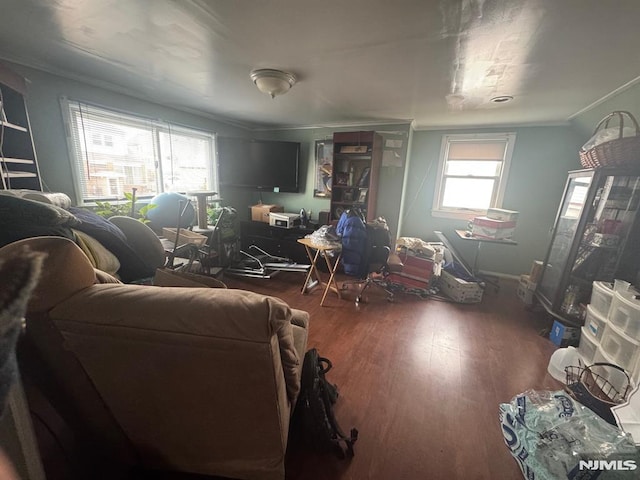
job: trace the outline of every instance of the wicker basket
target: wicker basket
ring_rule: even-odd
[[[607,129],[612,118],[617,118],[619,121],[619,138],[598,145],[588,150],[580,149],[579,153],[582,166],[589,168],[595,168],[609,166],[626,166],[631,164],[640,159],[640,127],[634,116],[629,111],[614,111],[606,116],[599,122],[594,131],[594,135],[601,129]],[[623,137],[623,129],[625,125],[625,117],[627,122],[632,122],[635,129],[635,136]]]

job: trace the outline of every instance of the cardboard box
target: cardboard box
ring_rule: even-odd
[[[517,222],[513,221],[505,221],[489,218],[485,216],[475,217],[473,220],[473,226],[480,226],[498,229],[502,229],[515,228]]]
[[[284,212],[284,207],[279,205],[271,204],[259,204],[251,206],[251,220],[260,222],[269,223],[269,212]]]
[[[495,208],[489,208],[486,215],[487,218],[504,221],[517,221],[518,216],[519,212],[515,211],[508,210]]]
[[[529,306],[533,305],[534,301],[535,292],[537,284],[531,281],[529,275],[521,275],[517,289],[517,296],[522,300],[525,305]]]
[[[198,246],[202,246],[207,242],[208,238],[207,236],[199,234],[189,230],[181,228],[178,239],[178,246],[189,244],[194,244]],[[174,240],[175,241],[177,229],[164,227],[162,231],[164,237],[168,239],[173,245]]]
[[[507,239],[512,237],[515,229],[516,223],[515,221],[504,221],[492,219],[485,217],[476,217],[473,219],[472,234],[477,237],[493,239]]]
[[[579,342],[580,329],[576,327],[570,327],[555,319],[549,337],[552,342],[560,347],[573,346],[577,346]]]
[[[543,266],[543,262],[541,261],[537,261],[537,260],[532,263],[532,266],[529,274],[530,280],[533,283],[537,284],[540,280],[542,274]]]
[[[401,272],[405,276],[429,283],[433,274],[433,270],[434,264],[433,260],[412,255],[407,254],[399,256],[403,264]]]
[[[482,301],[483,289],[479,283],[466,281],[456,277],[449,273],[443,270],[440,277],[440,287],[442,292],[453,300],[458,303],[478,303]]]

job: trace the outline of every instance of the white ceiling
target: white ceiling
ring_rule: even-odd
[[[640,0],[326,0],[319,2],[295,0],[0,0],[0,58],[100,85],[163,104],[231,119],[250,127],[332,125],[414,121],[417,128],[560,123],[619,88],[636,81],[640,75],[640,50],[639,46]],[[288,94],[273,99],[257,90],[248,76],[253,68],[280,68],[294,73],[300,80]],[[488,100],[499,95],[513,95],[513,102],[497,105]]]

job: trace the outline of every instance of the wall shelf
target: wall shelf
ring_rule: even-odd
[[[34,173],[24,172],[3,172],[3,177],[6,178],[35,178],[38,176]]]
[[[14,124],[6,121],[0,121],[0,127],[10,128],[19,131],[24,132],[28,132],[28,129],[19,125]]]
[[[0,130],[3,141],[0,153],[1,189],[19,189],[42,190],[42,186],[25,100],[26,85],[24,79],[0,63]]]

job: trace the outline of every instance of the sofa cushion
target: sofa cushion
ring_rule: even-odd
[[[78,220],[80,220],[82,226],[82,230],[89,234],[91,234],[107,242],[110,240],[107,237],[114,237],[123,242],[126,242],[126,236],[118,227],[89,209],[77,207],[70,207],[69,211],[75,215]]]
[[[77,225],[78,221],[73,214],[55,206],[21,198],[11,195],[0,195],[0,246],[7,245],[18,240],[39,236],[60,236],[70,239],[75,239],[70,227]]]
[[[119,284],[123,283],[120,280],[104,271],[97,269],[94,268],[95,273],[96,277],[96,283],[102,283],[100,284],[108,283]]]
[[[43,192],[31,190],[21,190],[21,193],[17,196],[27,199],[56,206],[68,210],[72,205],[71,198],[66,194],[62,192]]]
[[[73,226],[77,224],[78,220],[71,212],[55,206],[31,200],[9,195],[0,195],[0,218],[5,219],[10,219],[20,223],[45,225],[49,226],[64,225]]]
[[[130,282],[144,278],[148,278],[153,276],[155,268],[145,262],[127,242],[127,238],[119,227],[89,210],[81,208],[71,207],[70,210],[81,222],[74,228],[83,232],[93,237],[117,257],[120,263],[120,268],[118,272],[119,277],[125,282]]]

